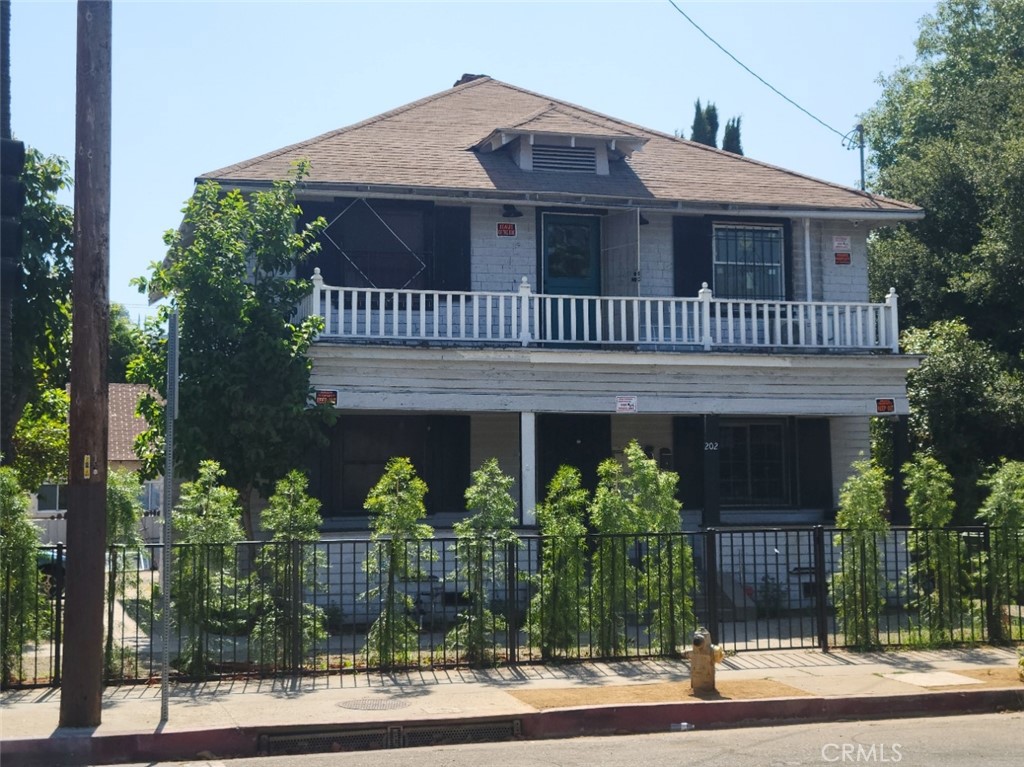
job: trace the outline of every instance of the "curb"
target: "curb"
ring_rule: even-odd
[[[268,736],[329,733],[340,736],[374,730],[393,732],[421,728],[436,730],[479,727],[517,720],[521,739],[547,739],[618,734],[643,734],[669,731],[672,724],[687,722],[702,730],[857,719],[871,719],[934,715],[948,715],[1024,710],[1024,690],[1009,688],[992,690],[928,692],[886,696],[820,697],[706,701],[618,705],[558,709],[518,715],[351,723],[332,725],[285,725],[91,736],[88,730],[63,730],[47,738],[4,739],[2,745],[4,767],[67,767],[135,762],[188,761],[207,751],[222,759],[259,756]]]

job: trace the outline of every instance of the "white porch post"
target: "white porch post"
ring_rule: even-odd
[[[805,288],[806,302],[813,302],[812,278],[811,255],[810,218],[803,218],[804,248]]]
[[[888,309],[889,318],[890,348],[893,353],[899,353],[899,332],[898,309],[898,296],[895,287],[891,287],[889,292],[886,297],[885,303]]]
[[[703,282],[702,287],[698,292],[698,297],[701,307],[701,337],[703,345],[705,351],[710,351],[712,345],[711,324],[711,309],[712,291],[710,290],[707,282]]]
[[[531,304],[531,287],[526,276],[523,276],[519,285],[520,321],[519,335],[522,346],[528,346],[531,340],[530,331],[530,318],[529,316]]]
[[[323,288],[323,279],[319,267],[315,267],[313,275],[311,279],[312,285],[312,291],[309,298],[310,306],[309,311],[307,316],[316,316],[321,315],[321,299]],[[324,317],[324,333],[329,331],[328,325],[329,319],[328,312],[324,311],[322,316]],[[343,309],[339,304],[339,312]]]
[[[537,488],[536,465],[536,437],[535,412],[521,412],[520,445],[521,475],[521,523],[525,526],[531,526],[536,525],[536,496]]]

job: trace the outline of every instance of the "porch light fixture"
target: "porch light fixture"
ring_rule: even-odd
[[[639,225],[642,226],[647,225],[650,223],[648,219],[641,213],[640,215],[639,213]]]
[[[523,216],[523,213],[517,209],[513,204],[506,204],[502,206],[502,217],[507,218],[518,218]]]

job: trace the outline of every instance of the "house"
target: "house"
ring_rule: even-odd
[[[326,326],[309,353],[316,397],[340,412],[328,446],[310,457],[311,487],[323,502],[325,532],[366,528],[363,500],[391,456],[409,456],[431,489],[426,501],[433,525],[444,528],[464,513],[463,493],[473,469],[493,455],[515,479],[523,527],[535,525],[535,509],[558,465],[572,463],[593,487],[596,465],[636,438],[662,466],[679,472],[685,526],[806,524],[830,520],[852,461],[868,451],[870,418],[907,415],[906,373],[918,361],[898,352],[898,300],[894,292],[880,303],[869,302],[865,243],[872,229],[923,217],[921,208],[806,176],[649,129],[483,76],[467,75],[451,88],[353,125],[200,176],[226,187],[255,191],[289,175],[296,160],[308,159],[312,168],[297,193],[304,218],[325,217],[321,252],[300,272],[314,287],[301,312],[322,315]]]
[[[147,389],[145,385],[112,383],[108,387],[108,466],[112,470],[138,471],[142,465],[134,451],[134,441],[147,427],[146,420],[136,413],[138,402]],[[54,482],[42,485],[33,498],[29,512],[40,531],[43,544],[62,542],[66,540],[67,484]],[[150,544],[160,539],[159,519],[162,493],[162,478],[143,482],[142,500],[144,512],[142,531],[144,540]]]

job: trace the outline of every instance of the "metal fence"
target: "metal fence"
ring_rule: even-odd
[[[726,650],[950,645],[1024,640],[1024,531],[979,527],[933,530],[899,528],[878,534],[819,527],[775,529],[723,529],[677,534],[591,535],[577,539],[522,535],[515,544],[435,538],[425,542],[355,539],[294,543],[251,542],[227,546],[175,545],[169,653],[178,678],[340,672],[353,669],[543,662],[554,659],[616,659],[674,655],[687,648],[694,628],[703,624]],[[65,551],[59,546],[41,548],[34,573],[3,571],[4,687],[60,685]],[[106,678],[109,682],[146,681],[161,673],[163,624],[160,594],[160,545],[136,549],[111,548],[107,558]],[[15,585],[34,578],[39,585],[28,602]]]

